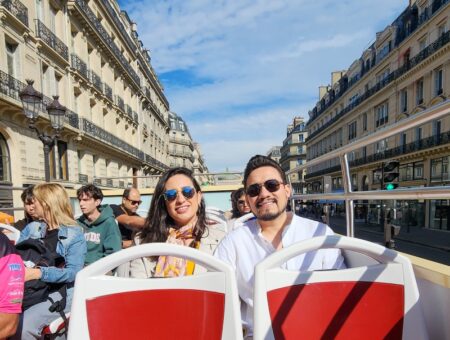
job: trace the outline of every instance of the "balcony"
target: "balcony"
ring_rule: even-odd
[[[68,47],[64,43],[48,28],[38,19],[35,19],[36,23],[36,33],[38,38],[39,38],[59,55],[66,60],[69,61]]]
[[[76,54],[72,53],[71,56],[71,67],[75,69],[78,73],[86,79],[90,79],[88,77],[88,68],[86,63],[79,58]]]
[[[21,1],[15,0],[0,0],[0,5],[4,7],[16,18],[26,26],[28,26],[28,11],[25,5],[20,2]]]
[[[422,62],[450,42],[450,30],[442,35],[436,41],[429,45],[420,52],[407,63],[406,63],[401,67],[393,71],[382,80],[366,91],[351,104],[347,106],[334,117],[321,127],[309,135],[306,142],[309,142],[320,133],[332,125],[341,118],[365,101],[407,72]],[[326,107],[318,113],[317,116],[321,114],[327,107]]]
[[[99,92],[103,93],[103,85],[100,76],[97,75],[94,71],[90,70],[89,73],[89,80],[93,85]]]
[[[100,38],[106,50],[110,50],[119,63],[126,72],[126,75],[138,86],[140,85],[140,81],[139,77],[136,73],[123,55],[123,54],[114,42],[88,5],[84,0],[76,0],[72,1],[69,1],[69,8],[73,7],[73,3],[75,6],[84,17],[83,19],[87,19],[91,26]]]

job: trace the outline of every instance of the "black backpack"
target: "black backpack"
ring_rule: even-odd
[[[48,267],[52,266],[59,267],[64,264],[64,258],[54,251],[49,250],[41,239],[33,239],[29,238],[15,245],[17,252],[20,255],[26,266],[28,261],[34,263],[36,267]],[[25,282],[24,291],[24,296],[22,305],[23,311],[24,311],[34,305],[49,299],[49,294],[56,291],[65,291],[65,283],[53,284],[55,283],[48,283],[38,279]],[[65,300],[65,294],[64,296],[62,292],[63,300]],[[63,310],[65,307],[65,302],[64,302]]]

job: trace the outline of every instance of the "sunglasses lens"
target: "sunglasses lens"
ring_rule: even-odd
[[[276,192],[278,189],[279,191],[280,183],[276,180],[268,180],[264,183],[264,187],[270,192]]]
[[[189,199],[193,197],[195,194],[195,189],[192,187],[183,187],[182,190],[182,194],[183,194],[185,198]]]
[[[174,189],[170,189],[172,190],[167,190],[164,194],[166,200],[168,201],[172,201],[176,199],[177,195],[177,191]]]
[[[259,195],[260,191],[260,185],[258,184],[253,184],[249,186],[246,191],[247,195],[251,196],[249,197],[254,197]]]

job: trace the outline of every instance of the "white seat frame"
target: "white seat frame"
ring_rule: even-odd
[[[363,279],[363,281],[374,281],[381,278],[387,282],[403,284],[405,297],[404,310],[403,339],[428,339],[422,311],[419,304],[419,293],[412,266],[408,258],[382,246],[360,239],[334,235],[330,236],[315,237],[292,245],[274,253],[258,264],[255,270],[254,313],[254,340],[265,340],[274,339],[268,305],[267,292],[279,288],[297,284],[320,282],[343,281]],[[368,256],[379,262],[381,266],[387,267],[379,277],[371,277],[370,266],[338,270],[306,272],[302,275],[297,271],[290,271],[279,268],[284,262],[303,253],[325,248],[335,248],[348,250]],[[361,277],[366,273],[368,277]]]

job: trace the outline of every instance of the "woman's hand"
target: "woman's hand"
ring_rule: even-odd
[[[41,270],[38,268],[25,268],[25,282],[36,279],[40,279],[42,275]]]

